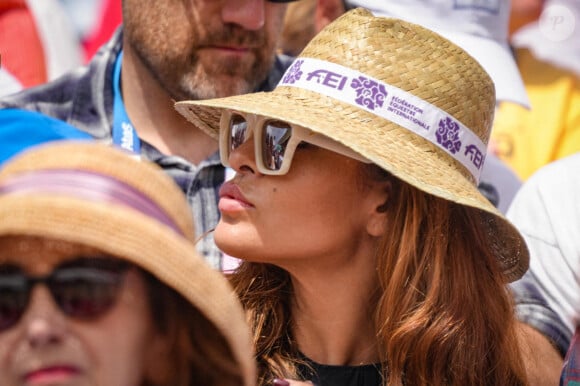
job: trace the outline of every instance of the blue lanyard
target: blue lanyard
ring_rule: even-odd
[[[121,50],[115,64],[113,81],[114,99],[113,122],[112,137],[113,135],[113,143],[117,146],[130,151],[138,155],[140,154],[140,141],[136,132],[127,114],[120,90],[120,86],[121,66],[123,53]]]

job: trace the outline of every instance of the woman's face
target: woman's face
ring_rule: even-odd
[[[28,385],[58,385],[137,386],[142,384],[145,371],[153,362],[156,350],[164,344],[163,339],[157,332],[152,319],[145,282],[141,274],[134,268],[130,268],[124,275],[115,303],[102,315],[84,321],[65,315],[57,305],[51,293],[44,284],[34,285],[27,308],[17,323],[0,331],[0,384],[5,386]],[[0,239],[0,265],[7,260],[24,264],[27,275],[40,276],[51,274],[54,264],[81,255],[95,255],[96,251],[76,245],[33,238]]]
[[[338,255],[348,259],[381,234],[384,218],[376,209],[387,200],[386,182],[363,183],[361,172],[363,165],[358,161],[316,146],[302,143],[295,152],[289,172],[280,176],[269,176],[258,173],[255,163],[253,141],[249,140],[231,153],[229,160],[236,173],[232,181],[225,183],[220,192],[219,207],[222,215],[215,232],[216,243],[225,253],[251,261],[270,262],[285,268],[306,260],[311,267],[315,261],[320,264],[341,264],[336,259]]]

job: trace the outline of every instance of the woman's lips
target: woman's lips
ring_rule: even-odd
[[[218,206],[219,210],[223,212],[229,212],[243,210],[254,207],[245,197],[242,193],[238,186],[231,182],[225,182],[221,187],[219,191],[220,200]]]
[[[60,365],[46,367],[29,372],[24,376],[24,380],[27,385],[33,385],[37,386],[57,384],[71,381],[71,379],[79,375],[80,373],[79,369],[73,366]]]

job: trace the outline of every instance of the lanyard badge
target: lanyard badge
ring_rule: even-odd
[[[123,53],[121,52],[118,57],[115,64],[113,82],[114,99],[113,122],[113,131],[112,129],[113,142],[115,145],[138,155],[140,154],[140,141],[136,131],[133,126],[127,114],[120,90],[120,86],[121,66]]]

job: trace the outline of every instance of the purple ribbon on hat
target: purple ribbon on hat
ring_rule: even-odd
[[[168,214],[152,200],[144,194],[131,186],[110,176],[84,170],[59,169],[34,171],[12,176],[0,185],[0,195],[33,194],[61,195],[101,203],[108,203],[127,207],[147,216],[168,227],[180,235],[184,235],[182,231]]]
[[[332,62],[310,58],[298,58],[287,70],[278,85],[301,88],[326,96],[351,105],[394,123],[422,137],[444,151],[463,165],[478,182],[486,153],[487,147],[474,132],[442,109],[410,93],[360,72]]]

